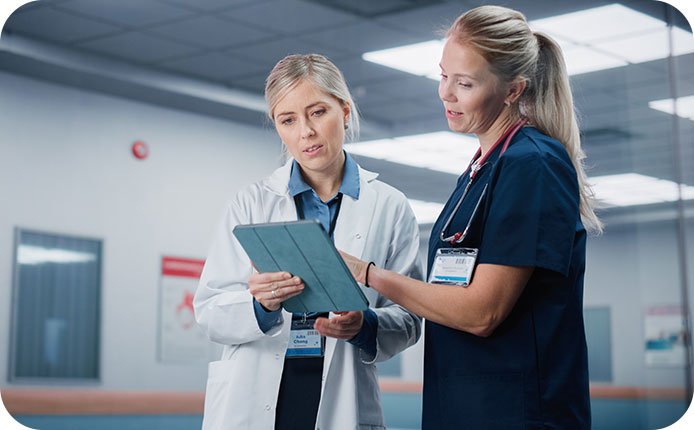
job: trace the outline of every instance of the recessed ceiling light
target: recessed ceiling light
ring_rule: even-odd
[[[608,5],[549,17],[543,19],[533,20],[529,22],[532,29],[546,33],[554,37],[589,44],[593,42],[618,38],[628,35],[641,34],[642,32],[666,27],[665,22],[616,3]]]
[[[364,53],[362,57],[364,60],[390,67],[416,75],[428,77],[437,80],[439,79],[440,71],[438,65],[440,61],[443,48],[443,40],[430,40],[430,41]]]
[[[677,116],[694,121],[694,94],[689,96],[681,97],[676,99]],[[674,114],[673,103],[673,99],[662,99],[648,102],[648,106],[652,109],[658,110],[670,114]]]
[[[346,144],[345,149],[349,152],[355,154],[410,166],[426,168],[433,170],[460,175],[468,166],[473,156],[479,148],[479,142],[476,137],[447,131],[442,131],[408,136]]]
[[[676,201],[678,197],[678,184],[671,181],[634,173],[620,174],[592,177],[588,180],[592,184],[595,195],[601,206],[608,207],[643,205]],[[683,200],[689,200],[694,199],[694,186],[681,185]]]

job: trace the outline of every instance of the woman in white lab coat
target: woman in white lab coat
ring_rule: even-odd
[[[358,129],[358,115],[349,91],[339,70],[322,55],[290,55],[279,62],[268,77],[265,91],[270,116],[292,159],[268,177],[241,190],[228,204],[205,265],[194,301],[196,318],[211,340],[224,346],[221,360],[210,363],[203,424],[203,429],[384,429],[385,425],[380,402],[376,363],[388,359],[417,342],[421,331],[421,318],[370,289],[361,287],[372,307],[366,311],[316,317],[314,328],[327,339],[322,357],[307,358],[286,358],[294,315],[281,308],[281,302],[302,292],[303,281],[286,273],[255,273],[246,254],[231,232],[236,225],[296,220],[300,217],[317,218],[332,237],[337,248],[388,269],[415,278],[423,277],[417,255],[419,244],[418,225],[404,195],[397,190],[377,180],[377,174],[361,169],[342,148],[346,132],[354,135]],[[309,362],[317,363],[308,377],[300,367]]]

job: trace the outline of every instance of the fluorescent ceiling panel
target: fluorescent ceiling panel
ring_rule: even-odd
[[[694,95],[682,97],[676,99],[677,116],[694,121]],[[651,101],[647,104],[650,108],[670,114],[674,114],[673,103],[673,99],[663,99]]]
[[[362,57],[365,60],[410,73],[416,75],[428,77],[437,80],[439,79],[440,71],[438,65],[442,56],[443,40],[432,40],[429,41],[393,48],[364,53]]]
[[[443,209],[444,204],[433,202],[410,199],[408,200],[413,210],[418,223],[419,224],[433,224],[436,220]]]
[[[345,149],[350,153],[416,167],[426,168],[443,172],[459,175],[467,168],[473,156],[479,148],[479,142],[476,137],[445,131],[437,132],[370,141],[346,144]]]
[[[530,21],[530,25],[533,30],[547,33],[553,37],[588,43],[595,41],[606,40],[633,34],[640,34],[645,31],[663,28],[667,25],[662,21],[616,3],[613,4],[550,17],[542,19]]]
[[[544,32],[556,40],[562,48],[569,74],[574,75],[649,61],[664,58],[669,54],[668,29],[665,22],[619,4],[604,6],[532,21],[529,24],[533,30]],[[440,71],[438,65],[444,41],[439,39],[420,43],[365,53],[363,59],[414,74],[438,80]],[[674,26],[672,30],[673,38],[674,56],[694,52],[694,41],[692,34]]]
[[[574,75],[623,66],[625,66],[629,63],[624,59],[600,52],[588,47],[581,46],[573,44],[564,44],[562,48],[567,69],[568,75]]]
[[[672,181],[657,178],[634,173],[621,174],[593,177],[589,179],[598,200],[602,206],[609,207],[643,205],[676,201],[678,197],[678,184]],[[694,199],[694,186],[682,185],[682,199],[687,200]]]

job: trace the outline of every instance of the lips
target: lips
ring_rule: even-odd
[[[459,118],[464,114],[461,112],[457,112],[452,110],[446,109],[446,117],[450,119],[454,119]]]
[[[324,145],[314,145],[310,147],[303,150],[303,152],[309,155],[312,155],[318,152],[323,146]]]

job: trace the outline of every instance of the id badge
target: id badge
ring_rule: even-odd
[[[313,357],[320,357],[324,356],[325,344],[325,337],[321,336],[313,327],[317,317],[307,318],[303,317],[296,318],[292,318],[290,336],[286,357],[290,358]]]
[[[474,269],[478,253],[478,248],[441,248],[437,250],[428,281],[429,283],[461,286],[465,287],[470,284]]]

